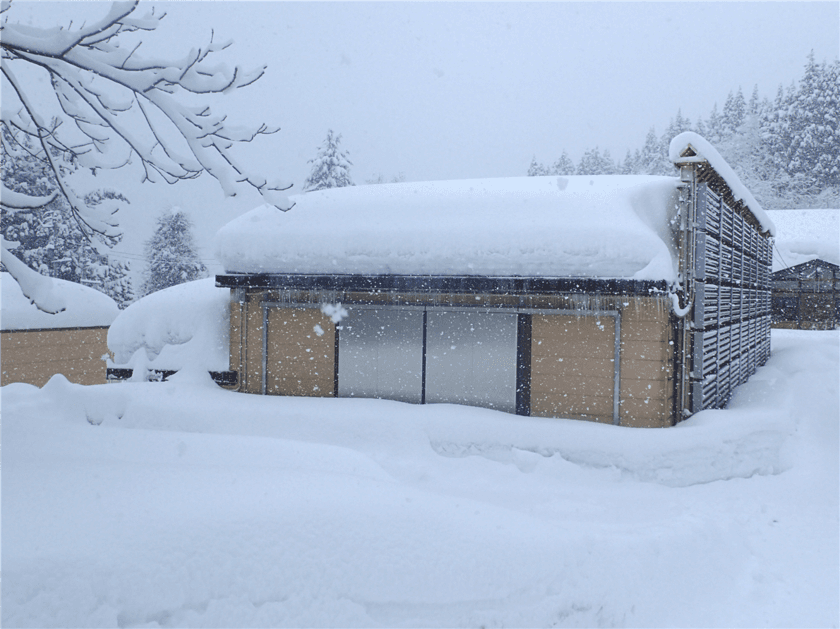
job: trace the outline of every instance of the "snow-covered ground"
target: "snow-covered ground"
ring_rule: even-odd
[[[2,389],[2,622],[4,627],[315,626],[838,626],[838,418],[838,332],[773,331],[773,357],[736,394],[728,410],[703,412],[673,429],[643,430],[563,420],[524,418],[483,409],[441,405],[414,406],[391,401],[262,397],[229,392],[185,373],[166,383],[124,383],[82,388],[56,376],[42,389],[16,383]]]

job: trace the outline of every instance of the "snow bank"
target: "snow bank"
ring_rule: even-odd
[[[116,627],[478,627],[837,626],[840,592],[838,580],[838,358],[838,332],[773,331],[773,356],[734,396],[728,410],[702,411],[677,428],[644,430],[582,422],[521,417],[484,409],[441,404],[420,406],[382,400],[300,398],[250,395],[171,382],[81,387],[57,375],[43,389],[13,384],[3,388],[3,626]]]
[[[673,164],[697,161],[707,161],[723,179],[731,190],[735,199],[743,202],[758,220],[763,230],[769,231],[771,235],[775,235],[775,226],[770,218],[733,170],[720,154],[710,143],[695,132],[683,132],[672,139],[669,146],[669,159]],[[681,157],[682,153],[689,147],[696,153],[696,157]]]
[[[63,303],[65,309],[55,314],[49,314],[40,310],[25,297],[17,281],[9,273],[3,272],[0,275],[0,324],[3,330],[20,330],[88,327],[108,327],[120,313],[117,303],[108,296],[92,288],[76,283],[50,277],[53,294]]]
[[[170,370],[180,370],[190,368],[205,372],[227,370],[229,366],[229,318],[230,298],[229,289],[216,288],[214,278],[208,278],[179,285],[150,294],[132,304],[118,316],[109,329],[108,346],[115,356],[114,361],[108,366]]]
[[[840,265],[840,209],[801,209],[797,210],[772,210],[767,212],[777,227],[773,261],[773,272],[816,259],[820,259],[836,265]]]
[[[336,188],[290,197],[297,204],[285,214],[265,204],[232,221],[217,233],[216,255],[228,273],[307,273],[414,274],[619,278],[672,281],[677,273],[669,221],[676,210],[675,199],[676,178],[643,176],[552,176],[389,184]]]

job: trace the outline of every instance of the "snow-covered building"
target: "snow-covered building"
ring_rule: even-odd
[[[840,209],[794,209],[790,210],[775,210],[768,212],[777,227],[773,264],[773,327],[804,329],[831,329],[840,325]]]
[[[776,271],[773,275],[773,327],[793,329],[833,329],[840,326],[840,266],[818,259],[810,261]]]
[[[0,364],[0,385],[19,382],[42,386],[55,374],[63,374],[69,381],[81,384],[101,384],[106,382],[106,358],[108,351],[106,340],[108,328],[120,311],[116,302],[108,296],[87,286],[54,278],[46,280],[51,282],[52,296],[62,304],[63,310],[53,315],[40,310],[25,297],[17,281],[4,271],[0,276],[0,290],[2,294],[0,305]]]
[[[264,205],[227,224],[218,234],[217,255],[226,270],[215,282],[231,289],[230,368],[238,374],[238,390],[252,393],[311,396],[376,397],[419,403],[456,403],[488,407],[524,415],[586,419],[631,426],[666,427],[701,409],[725,405],[733,389],[769,357],[770,309],[771,221],[714,148],[696,134],[686,132],[671,142],[671,159],[679,171],[676,177],[626,176],[535,177],[375,185],[324,190],[293,197],[296,205],[286,214]]]

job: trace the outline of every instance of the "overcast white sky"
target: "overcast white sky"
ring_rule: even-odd
[[[715,102],[721,107],[728,92],[741,86],[748,98],[754,85],[771,98],[779,85],[799,77],[809,51],[814,50],[818,60],[837,57],[840,44],[840,3],[775,2],[719,3],[389,3],[251,2],[215,4],[198,17],[194,2],[168,7],[172,21],[192,20],[236,41],[235,57],[268,63],[267,75],[251,93],[250,116],[268,118],[284,127],[276,141],[281,153],[278,165],[288,178],[300,183],[308,172],[307,163],[329,127],[343,134],[345,147],[351,151],[357,184],[375,172],[403,172],[411,180],[523,175],[533,154],[543,161],[553,161],[565,147],[576,161],[588,146],[608,147],[614,157],[623,157],[627,149],[640,147],[651,124],[661,132],[680,107],[688,117],[706,116]]]
[[[777,87],[799,78],[810,50],[820,62],[840,56],[840,3],[836,2],[619,2],[486,3],[482,2],[155,2],[169,14],[162,28],[148,38],[147,54],[203,44],[213,28],[217,37],[234,39],[234,46],[223,53],[231,63],[269,66],[260,82],[225,101],[237,121],[266,121],[283,129],[248,149],[249,160],[293,183],[298,192],[328,127],[340,133],[353,163],[352,175],[358,185],[379,172],[387,178],[401,172],[409,181],[525,175],[531,157],[552,163],[565,148],[576,162],[587,147],[608,148],[615,159],[642,145],[651,125],[660,133],[679,109],[694,121],[741,86],[747,99],[756,83],[762,96],[774,97]],[[133,233],[120,248],[138,252],[150,234],[153,216],[173,204],[189,209],[198,224],[202,245],[225,221],[260,202],[256,195],[225,201],[214,181],[204,177],[186,186],[126,186],[132,202],[123,222]],[[65,20],[75,11],[105,6],[76,2],[61,4],[54,14]]]

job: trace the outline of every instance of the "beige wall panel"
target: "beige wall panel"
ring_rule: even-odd
[[[620,388],[620,400],[631,398],[640,399],[654,398],[652,399],[669,399],[673,393],[673,381],[664,379],[656,380],[642,380],[626,379],[622,378]]]
[[[532,395],[550,395],[559,393],[569,395],[584,394],[612,398],[614,390],[614,378],[600,378],[573,376],[565,376],[557,379],[549,378],[540,378],[535,383],[532,377],[531,391]]]
[[[72,382],[85,385],[102,384],[106,383],[106,364],[102,356],[109,353],[107,347],[107,328],[85,328],[77,329],[7,332],[0,333],[0,360],[2,364],[0,371],[0,386],[18,381],[42,387],[54,374],[61,373]]]
[[[261,304],[258,296],[250,295],[247,304],[246,315],[247,319],[245,368],[246,376],[244,391],[251,393],[261,393],[262,387],[262,338],[263,316]]]
[[[23,363],[43,363],[58,360],[86,360],[94,358],[100,360],[104,352],[100,344],[87,343],[82,345],[33,346],[28,349],[24,346],[18,346],[12,349],[2,348],[2,361],[18,364]]]
[[[532,338],[536,339],[532,344],[532,356],[543,357],[550,356],[600,358],[612,358],[614,354],[614,319],[610,317],[597,318],[593,316],[581,317],[562,315],[534,315],[532,319]]]
[[[268,370],[266,380],[267,393],[285,395],[319,396],[334,396],[335,344],[335,325],[318,309],[270,308],[269,313],[268,336]],[[314,329],[317,324],[324,331],[320,337]]]
[[[672,408],[674,346],[671,342],[671,333],[668,312],[657,300],[642,300],[633,303],[622,320],[620,411],[621,425],[650,427],[670,425]]]
[[[614,379],[614,359],[560,358],[538,358],[532,358],[532,382],[535,377],[553,377],[555,378],[592,376],[590,377]]]
[[[559,315],[533,315],[532,324],[531,414],[535,416],[584,418],[611,422],[613,410],[615,335],[614,319],[609,317]]]
[[[569,394],[561,396],[554,401],[554,406],[562,411],[563,415],[580,415],[612,417],[613,413],[613,400],[612,396],[608,397],[586,396]]]
[[[8,341],[10,347],[17,345],[29,348],[34,347],[72,347],[89,343],[101,343],[101,335],[100,331],[104,329],[107,337],[107,328],[82,328],[74,329],[68,328],[66,329],[41,330],[6,332],[10,337]]]
[[[585,420],[613,424],[612,407],[609,412],[602,415],[586,414],[580,414],[571,412],[566,405],[556,404],[549,400],[544,399],[532,400],[531,407],[531,417],[546,417],[563,418]]]
[[[621,343],[621,360],[643,360],[666,361],[670,359],[673,352],[673,346],[665,342],[631,341]]]
[[[670,425],[671,403],[671,399],[657,400],[653,399],[647,400],[639,398],[633,398],[631,399],[625,399],[620,401],[620,411],[621,425],[631,426]]]
[[[668,378],[671,374],[671,368],[669,364],[661,361],[631,360],[622,360],[621,365],[621,379],[648,380],[663,380]]]
[[[238,377],[241,377],[242,366],[241,363],[244,335],[244,310],[245,304],[231,301],[230,306],[230,316],[229,351],[230,355],[229,362],[229,370],[240,372]]]
[[[622,325],[643,321],[652,321],[661,323],[666,326],[669,318],[669,308],[668,303],[665,299],[649,298],[634,298],[630,297],[621,302]]]
[[[622,343],[639,341],[654,342],[669,342],[671,333],[670,326],[666,325],[661,321],[627,321],[622,317],[621,328],[621,335]]]
[[[639,417],[626,417],[622,416],[621,423],[622,426],[637,428],[666,428],[672,426],[671,420],[668,418],[662,418],[658,419]]]

